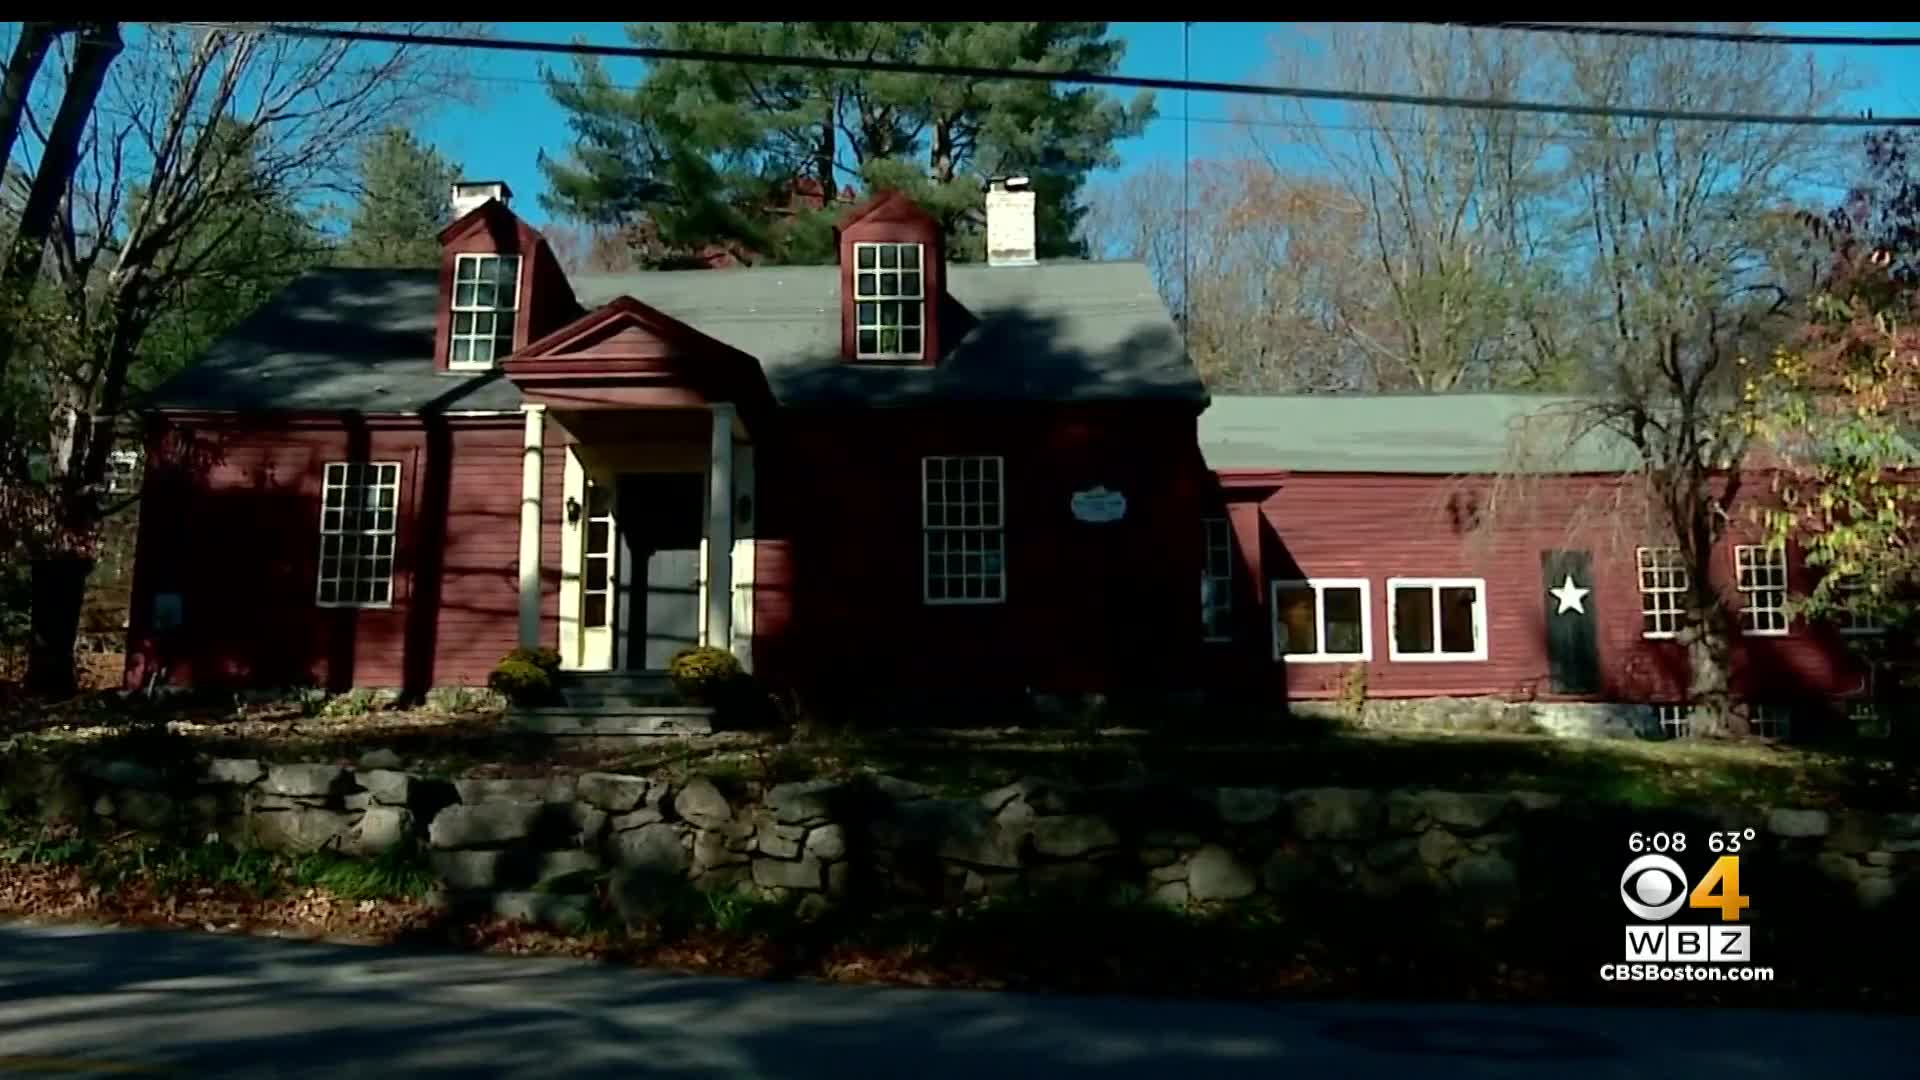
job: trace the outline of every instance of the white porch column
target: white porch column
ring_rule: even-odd
[[[522,406],[524,416],[523,467],[518,566],[519,603],[519,642],[522,647],[532,648],[540,646],[542,491],[544,464],[545,405],[529,403]]]
[[[717,403],[712,406],[712,421],[708,476],[709,487],[706,547],[706,610],[704,644],[724,649],[731,649],[733,514],[734,495],[733,472],[733,422],[736,408],[730,403]]]

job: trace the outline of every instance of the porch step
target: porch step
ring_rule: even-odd
[[[675,706],[681,704],[665,672],[568,672],[556,679],[556,692],[562,704],[573,708],[593,710],[647,708],[659,706]]]
[[[615,672],[562,672],[555,681],[557,702],[547,706],[513,708],[508,715],[509,726],[525,731],[571,736],[650,736],[704,734],[713,731],[713,708],[684,704],[673,690],[669,676],[665,671],[619,671]]]
[[[582,736],[656,736],[710,734],[713,730],[713,708],[704,706],[673,705],[584,707],[563,705],[511,709],[507,716],[508,726],[518,730],[553,735]]]

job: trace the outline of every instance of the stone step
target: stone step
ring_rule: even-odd
[[[561,687],[556,690],[560,703],[575,709],[637,709],[680,706],[686,703],[670,690],[657,692]]]
[[[567,705],[511,709],[507,718],[509,726],[519,730],[557,735],[614,736],[645,736],[707,734],[713,731],[713,708],[704,706],[652,705],[628,707],[585,708]]]
[[[640,671],[586,672],[570,671],[558,673],[555,684],[561,687],[575,687],[583,689],[649,691],[671,691],[671,678],[665,671]]]

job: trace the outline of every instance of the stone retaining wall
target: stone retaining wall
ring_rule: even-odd
[[[1309,700],[1290,702],[1289,711],[1296,716],[1378,730],[1478,732],[1544,734],[1576,738],[1637,738],[1659,731],[1654,706],[1628,703],[1515,701],[1493,697],[1442,697],[1365,700],[1356,718],[1350,705],[1334,700]]]
[[[1170,904],[1211,903],[1313,888],[1387,897],[1413,893],[1467,896],[1489,907],[1552,894],[1612,905],[1631,832],[1683,828],[1698,846],[1710,830],[1756,828],[1750,858],[1802,868],[1838,895],[1872,907],[1913,889],[1920,864],[1920,814],[1874,814],[1793,809],[1697,814],[1572,803],[1538,792],[1465,793],[1431,790],[1197,788],[1145,783],[1079,790],[1030,779],[972,798],[939,797],[911,783],[876,775],[764,787],[598,773],[525,779],[434,780],[375,758],[357,768],[226,759],[171,777],[137,762],[96,761],[69,768],[40,764],[8,785],[17,794],[25,781],[42,816],[120,827],[208,835],[274,849],[374,855],[400,844],[419,844],[455,899],[485,900],[507,914],[554,920],[583,910],[584,899],[535,888],[579,871],[611,871],[616,900],[665,877],[706,889],[747,890],[820,908],[837,901],[956,903],[1013,889],[1136,890]]]

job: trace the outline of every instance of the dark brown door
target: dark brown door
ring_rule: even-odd
[[[703,531],[705,476],[693,473],[627,474],[620,476],[618,506],[621,548],[616,654],[627,670],[664,670],[675,652],[698,643],[699,618],[700,546]]]

